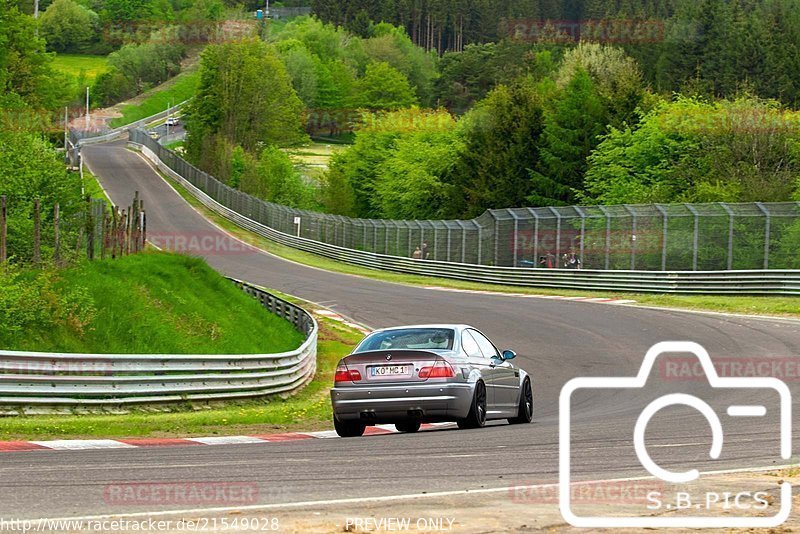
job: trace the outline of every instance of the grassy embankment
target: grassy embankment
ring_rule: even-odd
[[[649,294],[538,288],[474,283],[449,279],[380,271],[340,262],[294,249],[271,241],[241,228],[204,207],[181,186],[173,180],[166,178],[189,203],[217,225],[248,243],[295,262],[327,270],[389,282],[426,287],[433,286],[456,289],[547,295],[576,296],[607,298],[632,299],[639,305],[700,311],[777,316],[800,318],[800,297],[774,297],[740,296]]]
[[[182,73],[162,85],[135,98],[130,104],[124,105],[121,109],[122,116],[112,119],[109,124],[113,128],[123,126],[166,110],[168,106],[178,104],[192,97],[196,90],[199,79],[199,70],[195,70]]]
[[[158,353],[231,354],[277,352],[294,349],[302,343],[304,337],[287,322],[271,314],[198,259],[169,254],[149,253],[113,261],[99,261],[60,271],[27,271],[0,280],[4,284],[1,300],[8,304],[0,314],[0,347],[19,350],[116,353]],[[89,437],[131,437],[266,433],[287,429],[329,428],[330,424],[330,405],[328,394],[336,364],[362,336],[335,322],[321,322],[317,377],[295,397],[243,401],[204,407],[193,405],[135,409],[124,415],[29,415],[0,418],[0,439],[59,439]],[[16,302],[30,304],[16,311],[10,310],[17,294]],[[18,324],[22,311],[26,320]]]

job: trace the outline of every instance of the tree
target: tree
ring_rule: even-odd
[[[461,193],[460,201],[452,203],[451,217],[473,217],[490,208],[507,208],[527,205],[532,188],[529,172],[536,164],[539,158],[540,139],[544,125],[545,100],[542,96],[539,85],[529,78],[524,78],[510,86],[500,85],[463,117],[458,126],[466,142],[453,176],[453,181]]]
[[[307,108],[315,107],[319,97],[318,78],[319,71],[317,64],[319,60],[312,55],[302,42],[295,39],[280,42],[275,46],[291,80],[294,89]]]
[[[636,61],[619,48],[592,43],[579,43],[576,47],[566,52],[555,78],[558,85],[563,88],[572,83],[578,73],[582,71],[588,74],[595,88],[596,95],[601,99],[602,104],[608,111],[608,122],[618,127],[625,123],[635,120],[635,111],[642,99],[644,92],[644,85],[640,69]]]
[[[31,17],[21,13],[15,4],[10,0],[0,0],[0,95],[16,94],[28,105],[35,109],[51,110],[60,108],[71,98],[73,87],[67,76],[52,68],[53,55],[45,53],[45,40],[36,35],[36,21]]]
[[[599,136],[605,132],[607,113],[591,79],[586,71],[578,70],[572,80],[556,98],[552,108],[546,114],[540,154],[540,163],[535,171],[530,172],[533,182],[533,193],[527,199],[536,206],[571,203],[574,199],[574,192],[582,190],[584,177],[587,167],[587,158],[599,142]]]
[[[109,23],[115,24],[145,21],[151,19],[154,12],[153,0],[106,0],[104,6],[105,6],[102,15],[104,20]]]
[[[264,149],[255,165],[254,172],[243,172],[240,188],[243,191],[268,201],[291,207],[309,209],[313,207],[314,190],[311,186],[304,183],[302,178],[294,168],[290,159],[285,153],[275,146],[269,146]]]
[[[3,130],[0,134],[0,152],[3,156],[0,160],[0,195],[6,195],[8,203],[8,243],[9,257],[20,259],[30,258],[32,254],[32,246],[33,224],[31,216],[35,198],[40,199],[41,205],[46,207],[42,215],[45,221],[49,220],[52,207],[56,202],[60,204],[62,214],[66,221],[80,209],[81,195],[80,179],[76,173],[67,173],[61,157],[45,139],[35,133]],[[44,231],[49,232],[52,225],[44,224]],[[43,238],[43,242],[51,242],[49,237]]]
[[[381,165],[375,186],[375,190],[379,200],[381,217],[395,219],[436,219],[445,217],[450,210],[450,202],[456,193],[454,185],[450,181],[461,147],[460,139],[455,132],[455,122],[450,118],[451,129],[439,133],[430,132],[414,133],[404,136],[397,141],[386,161]]]
[[[213,45],[206,48],[202,55],[199,88],[186,113],[188,131],[187,152],[194,161],[199,161],[202,150],[202,139],[207,136],[220,135],[233,144],[240,145],[248,152],[255,153],[265,145],[286,145],[296,143],[306,139],[303,129],[303,105],[292,86],[288,73],[271,46],[253,39]]]
[[[58,52],[77,51],[83,51],[92,41],[96,40],[99,22],[99,18],[96,13],[72,0],[55,0],[40,17],[40,30],[50,49]]]
[[[785,201],[792,196],[800,169],[800,130],[797,126],[798,113],[784,111],[774,103],[747,97],[739,99],[708,103],[698,99],[680,98],[675,102],[663,102],[643,117],[638,128],[612,129],[589,159],[590,165],[585,182],[587,193],[583,196],[586,202],[608,204],[629,203]]]
[[[367,66],[366,75],[362,78],[357,80],[355,84],[356,106],[376,110],[397,110],[415,105],[417,100],[407,78],[401,72],[385,63],[373,63]]]

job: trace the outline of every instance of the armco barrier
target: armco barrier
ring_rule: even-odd
[[[136,148],[160,170],[177,181],[205,206],[240,226],[266,238],[291,247],[340,261],[375,269],[486,283],[551,288],[635,292],[668,293],[777,295],[800,295],[800,270],[702,271],[628,271],[540,269],[501,267],[414,259],[349,249],[280,232],[257,222],[220,204],[167,166],[149,147],[134,143],[129,144]]]
[[[181,109],[188,101],[188,99],[168,109],[153,115],[123,126],[95,135],[82,136],[80,131],[76,130],[71,131],[73,139],[71,139],[72,144],[77,147],[85,145],[101,143],[117,139],[131,130],[139,128],[158,120],[165,118]]]
[[[318,330],[315,319],[302,309],[262,290],[239,281],[233,281],[243,290],[259,300],[266,309],[288,320],[308,337],[299,348],[289,352],[274,354],[230,355],[109,355],[38,353],[0,350],[0,406],[111,406],[147,403],[224,400],[292,392],[306,384],[315,374]]]

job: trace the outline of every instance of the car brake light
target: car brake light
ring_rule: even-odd
[[[362,377],[358,370],[348,370],[345,364],[340,364],[336,370],[334,379],[335,383],[348,381],[352,382],[356,381],[360,381]]]
[[[451,366],[446,362],[442,360],[438,360],[433,366],[423,367],[419,372],[419,377],[424,379],[431,378],[449,378],[455,376],[455,372]]]

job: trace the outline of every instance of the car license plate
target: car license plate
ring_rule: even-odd
[[[409,366],[379,366],[377,367],[371,367],[371,376],[377,377],[384,376],[394,376],[409,375]]]

